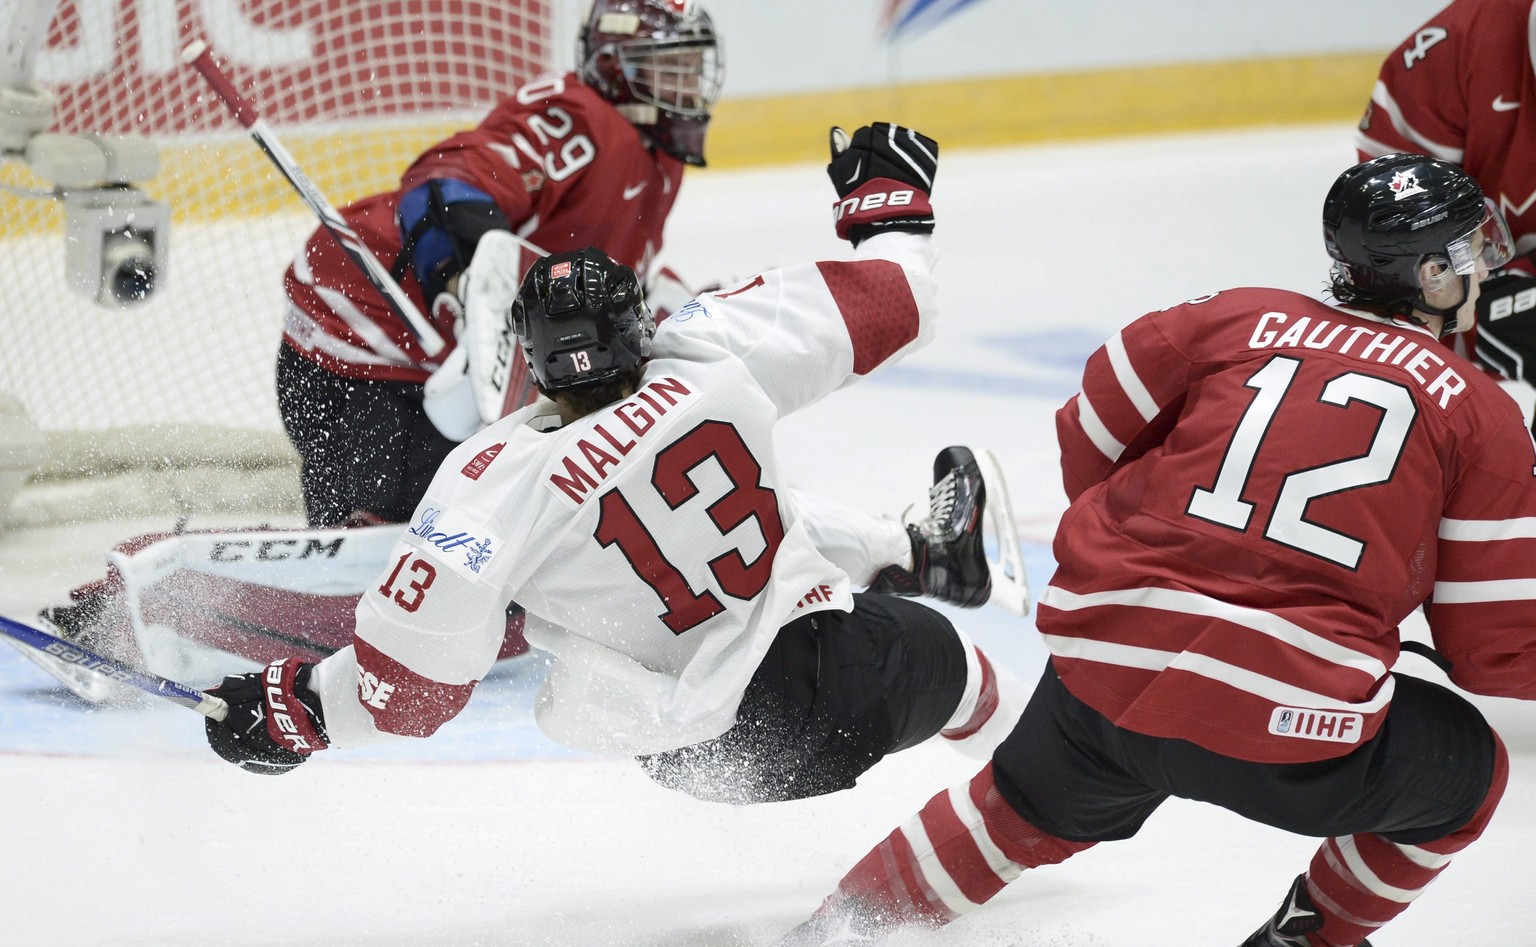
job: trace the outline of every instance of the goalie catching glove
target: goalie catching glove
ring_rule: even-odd
[[[934,140],[910,129],[887,123],[877,123],[857,129],[851,136],[839,126],[831,129],[831,161],[826,168],[840,200],[834,206],[837,236],[857,244],[878,232],[896,231],[929,234],[934,230],[934,218],[929,199],[937,169],[938,145]]]
[[[208,693],[220,697],[230,706],[223,722],[209,718],[204,726],[210,747],[222,758],[250,772],[268,775],[284,774],[306,761],[310,754],[328,746],[319,698],[307,686],[313,665],[282,658],[259,672],[228,676]]]

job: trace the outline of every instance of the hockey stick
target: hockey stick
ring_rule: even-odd
[[[115,682],[130,686],[189,708],[216,721],[223,721],[229,712],[225,700],[151,673],[138,671],[28,625],[0,616],[0,632],[19,644],[28,657],[41,664],[47,662],[93,673]]]
[[[383,295],[390,306],[412,332],[427,355],[436,357],[445,347],[445,341],[351,227],[307,176],[294,158],[272,132],[252,103],[243,96],[215,62],[207,43],[196,39],[184,48],[181,59],[198,71],[290,184],[326,228]]]

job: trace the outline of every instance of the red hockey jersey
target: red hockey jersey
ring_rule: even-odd
[[[1356,138],[1361,160],[1394,152],[1424,153],[1464,166],[1505,214],[1520,255],[1536,250],[1536,164],[1529,157],[1536,149],[1536,72],[1533,68],[1532,30],[1536,30],[1536,5],[1530,0],[1456,0],[1414,32],[1385,60]],[[1518,260],[1516,269],[1524,275],[1536,275],[1530,260]]]
[[[1433,643],[1454,665],[1453,680],[1468,691],[1536,698],[1536,453],[1515,403],[1493,381],[1421,329],[1333,306],[1289,291],[1235,289],[1149,314],[1131,324],[1089,359],[1081,392],[1057,413],[1065,486],[1072,503],[1055,537],[1058,570],[1040,601],[1037,619],[1064,682],[1074,694],[1129,730],[1190,741],[1233,757],[1264,762],[1308,761],[1346,754],[1375,733],[1392,698],[1399,623],[1428,599]]]
[[[393,265],[403,246],[395,212],[402,194],[432,178],[456,178],[490,194],[519,235],[550,253],[596,245],[646,279],[682,179],[683,163],[648,147],[636,128],[573,73],[543,77],[523,86],[489,113],[478,127],[455,135],[428,150],[405,172],[400,190],[367,197],[343,209],[343,214],[386,268]],[[344,377],[422,383],[453,347],[453,327],[448,317],[435,316],[435,326],[450,346],[429,360],[407,328],[328,232],[318,228],[284,275],[288,299],[284,342],[310,360]],[[424,314],[430,307],[414,275],[407,272],[401,284]]]

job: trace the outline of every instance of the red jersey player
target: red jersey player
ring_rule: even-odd
[[[1525,404],[1536,397],[1526,385],[1536,382],[1536,207],[1536,163],[1528,159],[1536,146],[1536,92],[1531,25],[1536,6],[1531,0],[1455,0],[1406,38],[1384,61],[1356,138],[1361,160],[1393,152],[1419,152],[1463,166],[1504,213],[1515,241],[1516,258],[1483,287],[1477,331],[1461,337],[1459,352],[1475,352],[1477,359],[1505,377],[1525,384],[1511,391]]]
[[[1528,552],[1536,507],[1536,453],[1513,400],[1439,339],[1472,324],[1481,281],[1513,252],[1502,218],[1464,169],[1420,155],[1390,155],[1356,166],[1338,177],[1323,206],[1324,238],[1334,266],[1334,306],[1290,291],[1246,288],[1218,293],[1140,317],[1088,359],[1081,392],[1056,414],[1065,486],[1071,501],[1054,541],[1059,568],[1038,604],[1038,624],[1052,657],[1019,723],[972,781],[939,794],[856,865],[790,943],[823,944],[834,931],[904,922],[944,923],[984,903],[1025,870],[1062,861],[1100,841],[1129,838],[1169,795],[1208,801],[1278,829],[1327,839],[1273,917],[1244,947],[1355,946],[1401,911],[1485,828],[1507,781],[1507,754],[1479,711],[1449,688],[1392,670],[1401,647],[1397,625],[1427,601],[1430,631],[1456,685],[1481,694],[1536,698],[1536,561]],[[1148,942],[1187,941],[1174,925]]]

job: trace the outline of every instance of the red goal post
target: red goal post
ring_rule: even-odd
[[[116,514],[298,508],[296,469],[277,414],[272,372],[284,315],[281,273],[316,224],[313,216],[178,53],[194,37],[208,37],[236,86],[256,102],[318,187],[336,204],[395,186],[406,165],[427,145],[473,122],[520,83],[547,69],[570,66],[566,40],[580,0],[211,0],[165,3],[136,0],[62,0],[34,61],[34,84],[55,96],[51,133],[147,136],[159,150],[159,174],[136,185],[150,198],[170,206],[169,250],[161,282],[149,300],[123,309],[105,307],[69,289],[65,277],[65,215],[60,201],[34,196],[52,186],[22,160],[0,161],[0,278],[5,344],[0,346],[0,393],[15,397],[48,438],[45,465],[8,514],[13,526]]]

